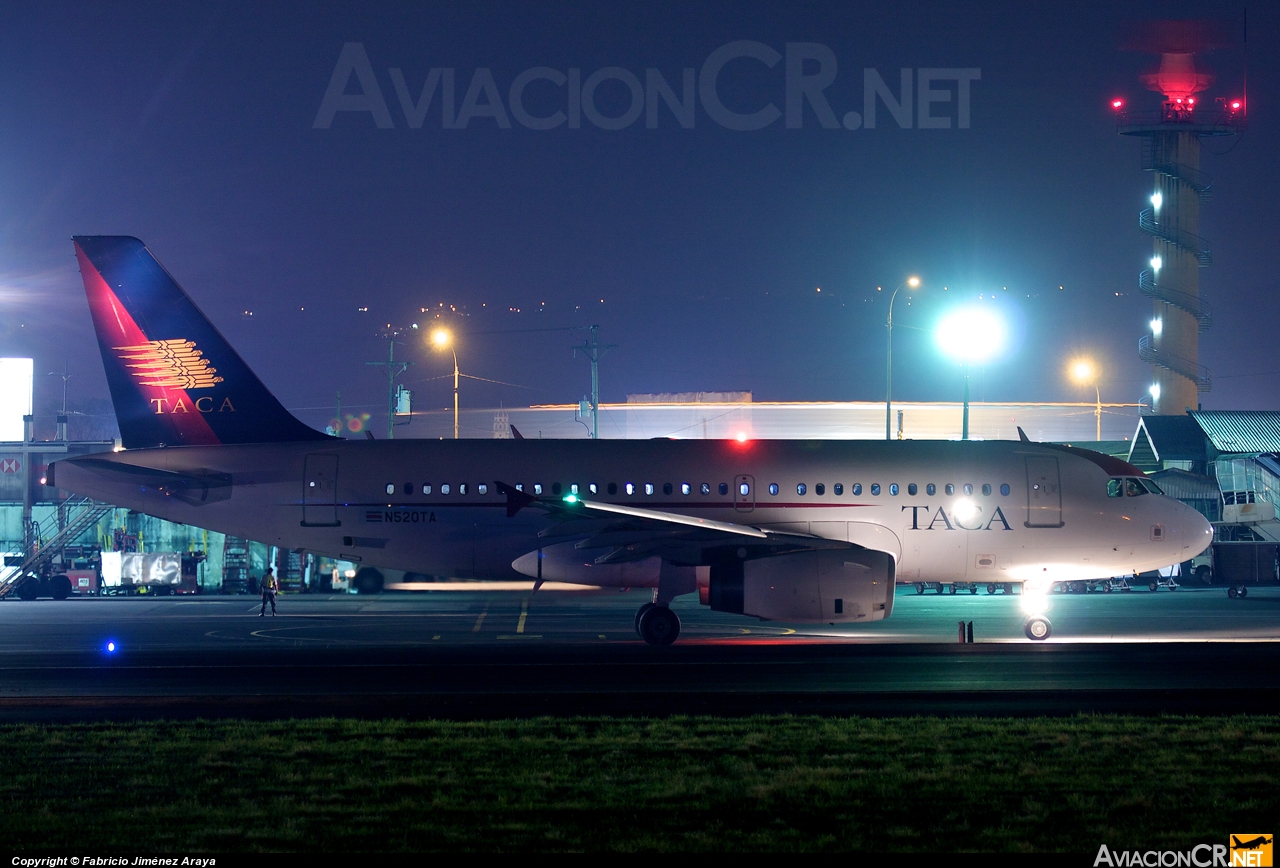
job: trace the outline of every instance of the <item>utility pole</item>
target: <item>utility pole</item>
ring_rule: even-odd
[[[394,348],[397,343],[395,339],[400,334],[402,330],[390,328],[384,335],[389,339],[389,352],[387,361],[371,362],[365,362],[370,366],[385,368],[388,376],[388,426],[387,439],[393,439],[395,423],[396,397],[395,379],[415,363],[408,361],[396,361],[394,357]]]
[[[598,335],[599,325],[590,325],[590,338],[581,345],[574,347],[575,358],[580,351],[589,359],[591,367],[591,415],[592,419],[591,434],[592,439],[599,439],[598,422],[599,398],[599,387],[598,366],[600,357],[618,345],[611,344],[607,345],[598,343]]]

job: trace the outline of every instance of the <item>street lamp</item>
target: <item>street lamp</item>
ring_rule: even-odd
[[[962,430],[962,440],[969,440],[969,370],[972,363],[980,363],[995,356],[1002,348],[1005,341],[1006,329],[1003,320],[992,312],[979,308],[968,308],[952,312],[941,320],[935,330],[935,340],[942,353],[962,363],[964,375],[964,396]]]
[[[1096,400],[1095,410],[1096,426],[1096,440],[1101,442],[1101,407],[1100,392],[1097,381],[1098,371],[1093,361],[1085,358],[1081,358],[1072,362],[1070,366],[1070,375],[1072,380],[1082,386],[1094,385]]]
[[[449,349],[453,357],[453,436],[455,440],[459,438],[459,399],[458,395],[459,381],[459,371],[456,353],[451,333],[445,329],[441,328],[435,330],[431,335],[431,341],[436,349]]]
[[[886,399],[886,440],[892,439],[891,433],[892,346],[893,305],[897,292],[905,286],[914,289],[920,285],[920,279],[915,276],[911,276],[897,286],[891,295],[887,323]]]

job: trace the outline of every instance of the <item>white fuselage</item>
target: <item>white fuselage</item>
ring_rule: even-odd
[[[57,487],[177,522],[376,566],[442,576],[511,578],[515,561],[542,546],[539,533],[565,520],[530,506],[509,515],[498,481],[554,501],[575,490],[585,499],[857,543],[893,555],[897,581],[1011,581],[1098,578],[1147,570],[1190,559],[1210,544],[1209,522],[1178,501],[1158,495],[1108,497],[1108,479],[1125,476],[1123,462],[1026,442],[730,441],[404,440],[182,447],[135,450],[56,463]],[[190,480],[214,480],[207,495]],[[169,476],[187,480],[177,496]]]

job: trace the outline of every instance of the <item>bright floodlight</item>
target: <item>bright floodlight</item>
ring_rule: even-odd
[[[445,329],[438,329],[432,332],[431,339],[432,343],[437,347],[442,348],[448,347],[451,342],[451,335],[449,331]]]
[[[1090,359],[1078,359],[1071,364],[1070,373],[1073,380],[1080,384],[1087,384],[1092,383],[1096,376],[1096,366]]]
[[[1163,198],[1161,193],[1157,190],[1150,198],[1155,211],[1158,212],[1162,206]]]
[[[993,312],[979,308],[968,308],[953,312],[942,319],[935,330],[935,340],[941,352],[957,361],[967,363],[980,363],[997,355],[1003,347],[1006,337],[1006,328],[1002,319]]]
[[[1162,267],[1163,264],[1161,256],[1155,256],[1150,260],[1150,264],[1153,270],[1158,272]]]
[[[1154,336],[1159,336],[1162,332],[1162,319],[1158,318],[1154,318],[1149,322]]]
[[[906,281],[908,286],[912,288],[918,287],[920,283],[920,279],[915,276],[911,276]]]
[[[1159,400],[1161,389],[1160,385],[1158,383],[1152,384],[1149,388],[1149,392],[1153,399]]]

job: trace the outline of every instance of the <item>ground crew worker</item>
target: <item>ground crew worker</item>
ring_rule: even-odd
[[[261,587],[262,605],[260,613],[260,617],[265,616],[266,607],[269,601],[271,607],[273,618],[276,614],[276,596],[279,585],[272,569],[268,568],[261,580]]]

